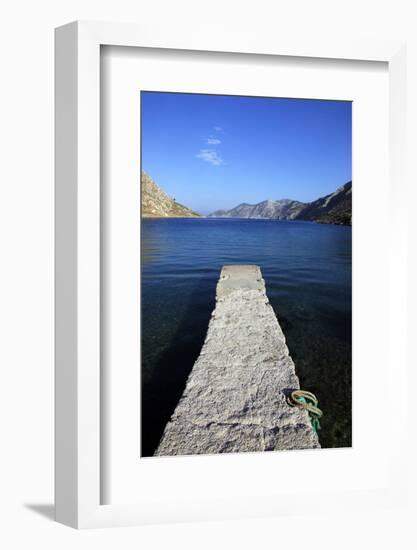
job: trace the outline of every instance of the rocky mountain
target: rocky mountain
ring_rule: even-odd
[[[243,203],[230,210],[219,210],[212,213],[207,217],[234,218],[268,219],[289,220],[302,220],[315,221],[319,223],[330,223],[347,225],[351,225],[352,205],[352,182],[348,182],[339,188],[333,193],[309,203],[304,203],[288,199],[274,200],[267,200],[254,205]]]
[[[290,220],[296,218],[306,205],[305,203],[288,199],[282,199],[280,200],[267,200],[254,205],[243,203],[230,210],[218,210],[207,217],[240,218]]]
[[[148,218],[151,217],[170,217],[174,218],[191,217],[200,217],[200,215],[189,208],[179,203],[173,198],[169,197],[152,179],[149,175],[142,171],[141,178],[141,193],[142,217]]]
[[[316,221],[320,223],[330,223],[346,225],[351,225],[352,211],[352,182],[350,181],[338,188],[335,192],[310,203],[298,214],[297,219]]]

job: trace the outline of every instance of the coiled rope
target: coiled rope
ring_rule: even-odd
[[[314,394],[310,392],[303,390],[295,390],[287,397],[287,401],[290,406],[295,406],[307,410],[309,414],[312,427],[316,433],[320,428],[320,419],[322,418],[323,414],[322,410],[318,408],[318,400]]]

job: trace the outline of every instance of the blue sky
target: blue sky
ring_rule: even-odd
[[[142,167],[167,193],[178,201],[204,214],[220,209],[229,209],[243,202],[254,204],[266,199],[289,198],[307,202],[332,192],[339,186],[351,179],[351,102],[188,94],[149,92],[141,92],[142,108]]]

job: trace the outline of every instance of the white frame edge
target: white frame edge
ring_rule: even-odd
[[[107,45],[212,51],[371,61],[389,62],[390,100],[390,179],[405,192],[406,110],[406,49],[404,41],[339,41],[283,40],[267,34],[216,32],[215,39],[211,28],[187,29],[186,33],[167,27],[153,27],[114,23],[74,22],[56,29],[55,42],[55,162],[55,437],[55,499],[56,521],[78,528],[129,525],[149,522],[145,511],[135,509],[134,505],[118,506],[100,504],[100,45]],[[278,505],[270,514],[296,509],[298,503],[289,501],[284,506]],[[392,475],[391,488],[396,493],[403,486],[402,477]],[[399,463],[404,446],[400,444],[398,454]]]

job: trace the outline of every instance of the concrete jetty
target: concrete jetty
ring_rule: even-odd
[[[266,294],[265,284],[259,267],[254,265],[229,265],[222,269],[216,292],[216,306],[209,324],[207,335],[200,354],[188,378],[184,392],[164,432],[155,454],[161,456],[263,451],[316,448],[320,447],[317,435],[312,428],[308,413],[298,408],[289,406],[285,398],[293,389],[299,389],[299,381],[281,329]]]

